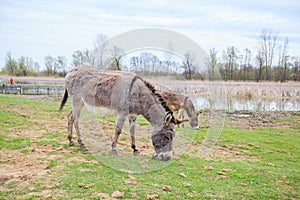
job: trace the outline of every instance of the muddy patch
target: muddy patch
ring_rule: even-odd
[[[251,144],[247,145],[235,145],[233,144],[221,146],[217,144],[212,147],[211,148],[207,155],[203,157],[201,156],[204,160],[210,161],[221,160],[224,162],[244,161],[251,162],[260,161],[261,159],[260,157],[254,156],[249,155],[248,150],[250,150],[254,148],[260,148],[256,146]],[[197,144],[192,144],[190,150],[186,154],[192,157],[200,157],[201,153],[201,152],[198,151],[201,149],[202,142],[198,142]]]
[[[15,193],[22,189],[26,189],[29,193],[19,198],[25,199],[33,195],[39,199],[56,199],[60,197],[67,197],[66,192],[57,188],[55,194],[53,189],[57,183],[58,174],[61,174],[65,167],[70,164],[78,164],[84,162],[88,162],[99,163],[95,160],[87,161],[84,158],[80,157],[80,151],[74,155],[74,149],[66,149],[62,146],[56,147],[49,145],[41,145],[33,144],[29,147],[19,150],[14,150],[3,148],[1,149],[0,166],[0,191],[5,192],[10,192]],[[38,186],[38,188],[43,188],[43,191],[34,192]]]
[[[226,162],[241,161],[253,162],[262,160],[260,159],[262,158],[255,156],[251,156],[246,153],[248,152],[243,152],[239,150],[244,149],[248,149],[248,146],[234,145],[223,146],[215,145],[212,150],[208,156],[204,159],[207,160],[211,161],[213,160],[220,159]]]
[[[33,186],[39,178],[47,176],[50,172],[51,165],[52,161],[63,155],[48,155],[48,153],[61,151],[61,148],[53,148],[55,147],[45,145],[41,147],[33,145],[30,147],[26,148],[21,151],[17,150],[6,149],[6,148],[1,149],[0,170],[1,190],[11,190],[10,185],[14,185],[18,187],[24,187]]]
[[[300,123],[300,111],[259,111],[261,112],[253,111],[246,111],[248,110],[231,112],[225,111],[213,111],[213,113],[209,110],[200,111],[199,121],[199,125],[203,128],[210,128],[210,124],[212,119],[216,116],[225,116],[221,119],[230,127],[240,129],[245,129],[266,128],[278,128],[280,129],[293,128]]]
[[[271,111],[267,112],[243,111],[237,111],[233,112],[228,112],[226,113],[229,126],[234,128],[243,129],[267,128],[271,128],[288,129],[293,128],[298,124],[300,124],[300,111]]]
[[[81,123],[83,132],[82,133],[84,140],[86,144],[89,148],[88,149],[93,151],[101,150],[111,151],[111,144],[113,140],[116,124],[115,122],[112,122],[107,119],[98,119],[99,124],[87,123]],[[135,142],[136,146],[139,150],[139,155],[150,155],[155,151],[152,144],[151,139],[152,126],[144,126],[136,125],[135,134]],[[133,151],[131,147],[131,139],[128,122],[126,122],[119,137],[117,144],[117,150],[119,151],[128,152],[130,155]],[[88,133],[90,134],[85,134],[84,132]]]

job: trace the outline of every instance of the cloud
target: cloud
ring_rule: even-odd
[[[35,59],[36,55],[45,55],[49,54],[70,56],[76,49],[92,48],[94,39],[101,32],[111,37],[122,32],[145,27],[157,27],[171,29],[187,35],[203,45],[206,50],[213,47],[225,48],[230,45],[235,45],[239,48],[243,48],[256,42],[256,38],[263,28],[270,28],[279,32],[279,36],[290,38],[290,49],[295,53],[299,50],[300,16],[299,18],[300,8],[298,0],[289,0],[285,1],[275,0],[270,1],[264,0],[240,1],[236,0],[222,1],[213,0],[204,2],[192,0],[180,1],[176,2],[168,0],[125,1],[119,0],[114,1],[84,0],[62,1],[55,0],[49,1],[39,1],[35,0],[19,1],[2,0],[0,10],[0,57],[5,57],[6,51],[10,51],[14,54],[28,56]],[[44,62],[42,57],[38,62]]]

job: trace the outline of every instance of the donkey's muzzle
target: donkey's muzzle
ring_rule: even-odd
[[[157,154],[156,158],[157,160],[166,161],[170,160],[172,157],[172,151],[167,151],[169,152],[162,152]]]

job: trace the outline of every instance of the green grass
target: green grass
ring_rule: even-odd
[[[54,139],[59,137],[64,136],[68,133],[65,132],[55,133],[48,132],[44,134],[43,134],[42,138],[49,139]]]
[[[0,129],[7,132],[9,128],[10,128],[21,127],[19,128],[25,127],[29,125],[27,122],[26,117],[23,115],[18,115],[14,114],[1,110],[0,111],[0,117],[1,115],[0,122]]]
[[[41,146],[44,145],[52,145],[53,147],[57,147],[62,145],[60,141],[54,140],[39,140],[37,144]]]
[[[151,124],[144,118],[140,116],[140,117],[137,118],[136,123],[137,125],[142,126],[150,126]]]
[[[214,157],[210,159],[203,159],[193,155],[184,155],[171,161],[158,170],[142,173],[131,174],[136,180],[136,184],[126,184],[130,174],[108,167],[113,164],[118,165],[118,160],[113,157],[98,157],[99,160],[107,159],[102,163],[95,157],[77,147],[68,147],[66,120],[66,116],[70,110],[70,104],[68,103],[62,113],[56,112],[60,102],[52,101],[29,100],[15,95],[0,96],[0,149],[6,151],[18,151],[24,156],[29,156],[33,153],[29,148],[34,146],[42,149],[44,145],[49,145],[55,148],[59,147],[65,151],[51,151],[47,156],[35,158],[39,162],[48,162],[47,172],[42,177],[34,176],[27,185],[16,181],[3,182],[2,186],[8,190],[0,190],[0,199],[47,199],[41,195],[47,192],[55,199],[99,199],[98,194],[103,193],[110,195],[116,191],[124,192],[122,199],[147,199],[147,195],[157,194],[160,199],[300,199],[300,145],[299,124],[288,129],[274,128],[262,128],[250,130],[243,130],[227,127],[223,129],[217,145],[236,153],[228,157]],[[193,148],[197,152],[200,142],[204,140],[207,129],[202,129],[196,132],[187,127],[178,131],[186,134],[181,137],[193,136],[189,148]],[[137,169],[139,160],[131,156],[128,160],[129,167]],[[138,126],[147,126],[150,124],[140,116],[137,122]],[[45,130],[39,137],[29,134],[40,129]],[[14,165],[8,159],[0,163],[0,168],[9,164]],[[298,122],[296,118],[281,120],[277,122]],[[110,122],[115,122],[116,117],[101,117]],[[37,123],[36,120],[47,121],[47,126]],[[155,161],[150,161],[149,166],[155,166]],[[25,137],[20,130],[24,130],[28,133]],[[119,141],[125,141],[126,137],[121,136]],[[64,123],[57,124],[58,120],[64,120]],[[210,165],[211,171],[205,168]],[[242,159],[232,159],[234,156]],[[181,177],[181,172],[187,177]],[[17,130],[21,134],[16,134]],[[23,109],[22,113],[19,109]]]
[[[30,137],[24,137],[18,136],[20,137],[10,136],[6,134],[0,134],[0,149],[5,148],[7,148],[12,150],[21,149],[25,147],[27,147],[31,145]]]

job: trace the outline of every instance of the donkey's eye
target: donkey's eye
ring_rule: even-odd
[[[163,140],[163,146],[167,145],[168,143],[169,145],[170,139],[169,137],[165,137]]]
[[[152,143],[155,148],[155,149],[159,149],[160,147],[161,146],[153,143]]]

